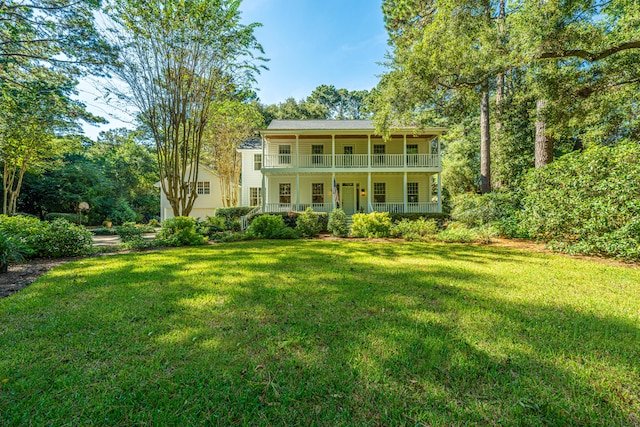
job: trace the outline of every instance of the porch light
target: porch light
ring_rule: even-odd
[[[364,188],[362,188],[361,191],[361,195],[363,198],[366,194],[366,192]]]

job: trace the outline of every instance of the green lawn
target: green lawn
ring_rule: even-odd
[[[44,425],[411,425],[579,425],[640,426],[640,271],[554,255],[478,246],[413,243],[312,241],[250,242],[86,259],[57,268],[26,289],[0,302],[0,423]]]

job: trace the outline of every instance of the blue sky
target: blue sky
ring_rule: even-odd
[[[351,90],[370,89],[376,85],[383,70],[379,63],[383,61],[387,47],[381,5],[378,0],[243,0],[241,8],[243,23],[259,22],[264,25],[254,31],[265,52],[265,56],[271,60],[266,64],[269,69],[262,72],[258,77],[257,89],[261,102],[267,104],[279,103],[290,97],[297,99],[306,98],[318,85],[327,84]],[[130,125],[128,118],[116,109],[99,101],[100,88],[93,87],[86,81],[80,85],[80,98],[93,113],[104,117],[111,123],[99,127],[84,125],[86,135],[94,139],[101,130]]]

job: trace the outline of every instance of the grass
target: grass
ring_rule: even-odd
[[[5,425],[397,425],[420,426],[480,425],[578,425],[627,426],[640,425],[640,271],[559,256],[480,246],[411,243],[311,241],[279,242],[252,241],[232,244],[85,259],[55,269],[28,288],[0,302],[0,424]]]

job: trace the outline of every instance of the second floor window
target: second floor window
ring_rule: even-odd
[[[374,152],[373,163],[375,165],[382,165],[385,163],[385,159],[386,147],[384,144],[374,144],[373,147],[373,154]]]
[[[254,154],[254,170],[261,170],[262,166],[262,154]]]
[[[282,164],[291,164],[291,145],[279,145],[279,163]]]
[[[323,163],[324,146],[322,145],[312,145],[312,162],[314,165]]]

